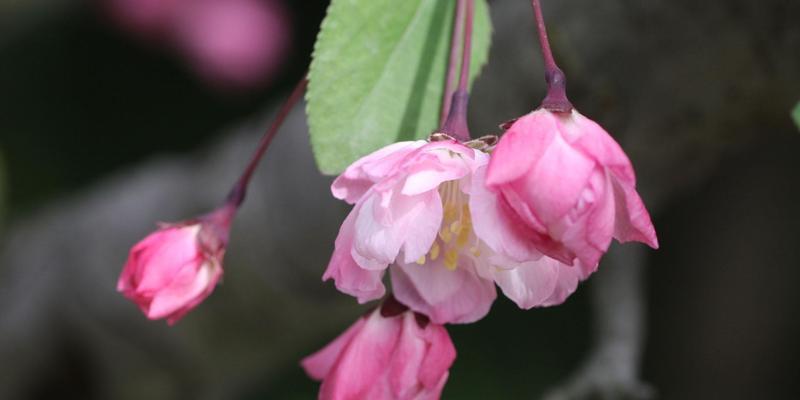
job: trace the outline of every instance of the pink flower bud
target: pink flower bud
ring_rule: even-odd
[[[430,322],[422,315],[412,312],[391,298],[382,307],[361,318],[335,340],[319,351],[303,360],[301,364],[310,377],[322,381],[319,400],[371,399],[376,400],[438,400],[456,355],[455,349],[444,326]]]
[[[166,319],[171,326],[206,298],[212,291],[222,275],[222,260],[227,242],[230,221],[233,214],[233,207],[225,207],[198,219],[175,224],[165,224],[158,230],[149,235],[133,247],[118,281],[117,290],[138,305],[149,319]]]
[[[600,258],[607,250],[613,237],[621,242],[634,241],[642,242],[654,248],[658,247],[656,235],[648,213],[635,189],[635,176],[630,161],[620,147],[603,128],[574,110],[570,113],[553,113],[542,108],[516,120],[500,140],[492,155],[486,175],[486,184],[490,190],[498,195],[498,207],[506,225],[507,244],[513,241],[534,248],[546,255],[571,265],[576,258],[590,270],[596,267]],[[503,246],[498,240],[494,250],[501,251]],[[513,259],[520,258],[510,254],[505,254]]]

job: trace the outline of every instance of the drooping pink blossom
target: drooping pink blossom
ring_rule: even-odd
[[[425,317],[408,310],[390,297],[382,306],[360,319],[326,347],[302,360],[301,364],[309,376],[322,382],[319,395],[319,400],[350,400],[363,399],[386,400],[434,400],[439,398],[456,355],[455,349],[444,327],[431,322]]]
[[[152,320],[166,318],[171,326],[206,298],[213,290],[222,275],[222,261],[227,243],[228,234],[233,208],[225,207],[213,213],[194,221],[175,224],[166,224],[158,230],[150,234],[131,249],[128,259],[118,280],[117,290],[130,300],[137,304],[148,318]]]
[[[513,260],[525,260],[529,254],[541,253],[571,265],[576,258],[589,269],[595,269],[600,258],[607,250],[613,237],[621,242],[638,241],[657,249],[657,238],[647,210],[635,189],[635,176],[630,161],[620,147],[606,131],[597,124],[574,110],[570,113],[554,113],[544,109],[539,109],[516,120],[500,140],[493,152],[485,177],[487,188],[497,195],[497,202],[489,207],[495,215],[497,234],[487,239],[487,243],[496,251]]]
[[[336,240],[334,254],[322,279],[334,279],[337,289],[354,296],[361,302],[377,299],[386,292],[382,279],[386,270],[390,271],[394,296],[415,311],[426,315],[436,323],[467,323],[476,321],[487,314],[496,296],[495,283],[522,308],[558,304],[574,291],[577,283],[593,271],[580,265],[569,266],[545,256],[534,249],[517,258],[508,257],[487,246],[485,237],[492,242],[499,233],[491,219],[500,217],[483,209],[498,202],[497,195],[483,188],[483,174],[489,159],[489,154],[451,140],[402,142],[383,148],[357,161],[335,180],[332,186],[333,195],[355,205],[343,224]]]

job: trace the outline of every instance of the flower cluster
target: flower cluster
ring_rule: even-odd
[[[460,0],[455,13],[465,12],[461,72],[458,89],[448,88],[457,65],[452,55],[444,92],[453,98],[439,132],[424,140],[393,143],[354,162],[332,183],[332,195],[354,206],[340,228],[323,280],[332,280],[338,289],[363,303],[382,299],[379,307],[360,319],[330,344],[301,362],[309,376],[321,381],[320,400],[378,399],[383,400],[434,400],[439,398],[457,353],[443,325],[473,323],[487,315],[499,291],[523,309],[556,305],[565,301],[598,267],[613,238],[621,242],[638,241],[657,249],[658,243],[650,217],[635,187],[636,181],[631,163],[620,147],[602,127],[575,111],[565,94],[566,79],[550,54],[538,0],[532,0],[545,59],[548,93],[540,108],[503,126],[507,130],[499,140],[493,135],[470,141],[466,115],[467,111],[472,14],[472,2]],[[222,207],[203,217],[162,227],[132,248],[117,289],[138,305],[149,319],[166,318],[171,325],[212,293],[222,274],[222,262],[232,218],[244,199],[251,176],[284,118],[302,95],[307,81],[303,78],[284,105]],[[391,293],[387,297],[386,275],[391,282]],[[242,64],[244,77],[252,70]],[[237,12],[253,12],[242,5]],[[247,6],[253,0],[236,0]],[[212,6],[221,0],[207,0]]]
[[[334,251],[323,280],[332,279],[339,290],[366,302],[385,296],[384,275],[389,272],[394,298],[413,312],[424,316],[446,335],[440,325],[448,323],[470,323],[485,317],[496,297],[496,286],[522,309],[560,304],[575,291],[579,282],[595,272],[613,237],[621,242],[638,241],[657,248],[657,240],[650,218],[635,188],[635,176],[630,162],[619,146],[602,127],[573,110],[566,114],[539,109],[513,121],[496,146],[477,146],[475,141],[463,143],[439,133],[426,140],[395,143],[357,160],[332,183],[332,194],[354,206],[340,228]],[[392,353],[409,322],[397,320],[390,323],[377,313],[358,322],[333,343],[303,363],[310,376],[323,380],[320,399],[366,398],[399,399],[439,398],[436,394],[404,396],[385,382],[393,382]],[[372,377],[353,381],[349,376],[357,372]],[[364,391],[378,390],[365,397],[345,395],[341,393],[368,393]],[[369,354],[380,354],[365,360],[363,347],[370,347]],[[427,389],[441,391],[428,380]],[[376,386],[370,384],[373,380],[384,382]],[[376,373],[374,362],[382,365]]]
[[[364,302],[380,298],[386,291],[382,277],[388,269],[395,297],[416,312],[423,313],[437,323],[471,323],[485,316],[496,296],[495,286],[522,308],[560,304],[575,290],[578,283],[595,271],[613,236],[621,241],[637,240],[658,247],[649,216],[636,192],[633,170],[625,154],[603,129],[575,111],[565,115],[538,110],[516,120],[490,154],[445,136],[444,140],[401,142],[385,147],[353,163],[332,185],[333,196],[355,205],[344,222],[336,240],[334,253],[323,279],[333,279],[338,289]]]

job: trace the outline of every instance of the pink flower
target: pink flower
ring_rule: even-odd
[[[228,206],[196,221],[166,225],[146,237],[132,248],[117,285],[117,290],[140,307],[147,317],[154,320],[165,318],[171,326],[206,298],[211,293],[222,274],[222,260],[227,242],[228,232],[233,209]]]
[[[176,44],[190,59],[198,73],[213,83],[228,88],[245,88],[265,81],[265,79],[277,75],[290,47],[290,30],[288,15],[282,2],[275,0],[184,0],[184,7],[176,15],[173,28]]]
[[[435,323],[469,323],[486,316],[496,296],[495,283],[523,309],[561,303],[591,271],[579,266],[571,267],[531,250],[519,258],[511,258],[495,252],[485,241],[495,241],[502,231],[494,227],[494,223],[505,223],[497,212],[491,213],[484,209],[497,202],[497,196],[483,188],[483,173],[489,160],[488,154],[452,140],[397,142],[356,161],[331,185],[334,196],[356,205],[343,223],[336,241],[334,254],[322,279],[334,279],[338,289],[365,302],[384,296],[385,289],[382,279],[386,269],[390,271],[394,293],[398,300],[415,311],[427,315]]]
[[[486,186],[499,197],[494,207],[495,220],[503,220],[498,233],[486,241],[494,250],[513,260],[521,261],[538,252],[570,265],[576,257],[589,270],[595,269],[601,256],[608,249],[612,236],[621,242],[640,241],[654,248],[658,247],[656,235],[648,213],[635,189],[635,175],[630,162],[620,147],[603,128],[575,111],[568,114],[556,114],[541,108],[516,120],[503,136],[494,151],[486,173]]]
[[[382,307],[363,317],[332,342],[316,353],[302,360],[301,364],[309,376],[322,382],[319,395],[319,400],[350,400],[363,399],[386,400],[438,400],[449,375],[448,371],[456,356],[455,349],[444,327],[428,321],[423,315],[415,314],[389,297]]]

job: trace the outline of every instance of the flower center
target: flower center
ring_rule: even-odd
[[[476,257],[480,255],[477,243],[477,237],[473,235],[472,224],[468,202],[468,197],[460,190],[458,181],[448,181],[439,186],[439,191],[443,206],[443,216],[442,223],[437,236],[427,255],[424,255],[417,260],[418,264],[422,265],[426,263],[426,258],[434,261],[441,257],[446,268],[454,271],[458,262],[459,255],[466,246],[472,242],[469,248],[470,253]]]

